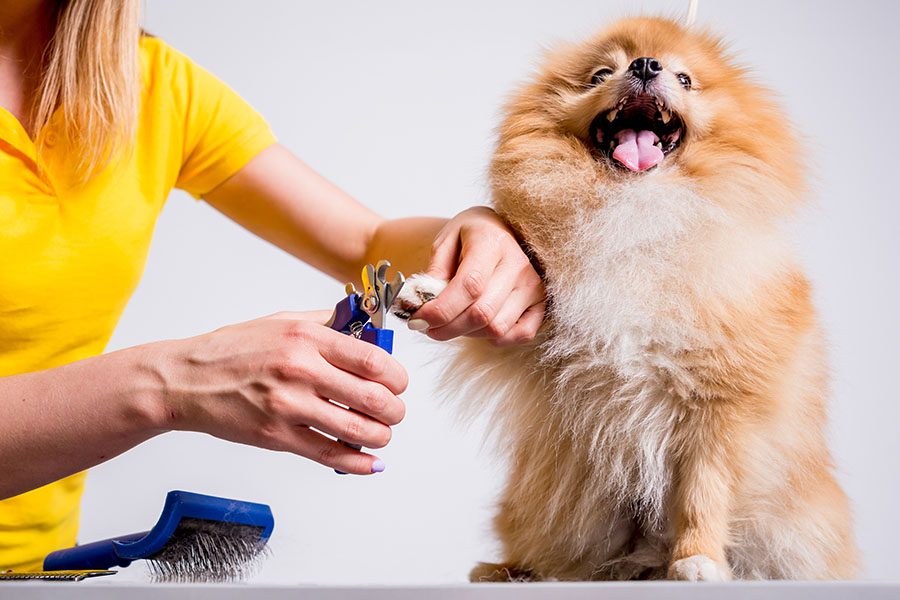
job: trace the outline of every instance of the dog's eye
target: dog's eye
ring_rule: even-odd
[[[607,79],[611,75],[615,72],[611,69],[607,68],[602,68],[594,73],[591,79],[591,85],[598,85]]]
[[[681,73],[677,75],[677,77],[680,83],[685,89],[690,90],[692,85],[691,78],[685,73]]]

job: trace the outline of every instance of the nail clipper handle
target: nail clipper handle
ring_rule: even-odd
[[[393,340],[393,331],[388,329],[379,329],[374,327],[368,322],[363,329],[360,339],[380,347],[390,354],[392,354]]]
[[[393,340],[393,331],[388,329],[381,329],[373,327],[371,323],[366,323],[363,328],[360,335],[360,339],[366,342],[379,346],[387,352],[392,354]],[[352,444],[341,440],[337,440],[342,444],[355,450],[359,450],[363,447],[358,444]],[[335,473],[342,475],[346,473],[334,468]],[[340,330],[335,323],[332,328]]]

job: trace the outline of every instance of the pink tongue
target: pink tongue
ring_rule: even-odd
[[[624,129],[615,136],[618,143],[613,153],[613,158],[635,172],[646,170],[656,165],[663,160],[664,156],[662,151],[654,145],[659,141],[657,136],[654,132],[647,130],[635,131],[631,129]]]

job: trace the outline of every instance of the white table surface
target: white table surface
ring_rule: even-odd
[[[803,600],[810,599],[839,600],[900,599],[900,583],[856,582],[736,582],[725,584],[695,584],[671,582],[605,583],[460,584],[427,586],[340,586],[286,585],[195,585],[116,582],[110,579],[75,582],[0,582],[0,599],[31,600],[105,599],[238,600],[250,599],[279,600],[285,599],[322,600],[398,600],[428,599],[443,600],[541,600],[545,599],[682,600],[732,599],[737,600]]]

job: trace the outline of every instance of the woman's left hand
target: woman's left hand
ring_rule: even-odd
[[[428,275],[449,281],[446,289],[416,312],[414,318],[428,323],[427,335],[436,340],[447,340],[460,336],[488,338],[502,346],[524,343],[533,340],[543,320],[546,298],[542,281],[511,231],[492,209],[485,207],[474,207],[464,211],[452,219],[441,229],[434,241]]]

